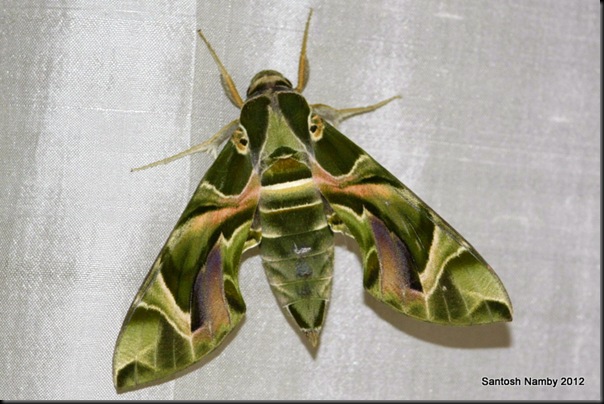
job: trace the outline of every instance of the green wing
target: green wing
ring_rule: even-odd
[[[191,365],[218,346],[244,315],[245,307],[238,284],[238,267],[243,250],[257,243],[249,234],[258,201],[259,183],[257,176],[253,173],[249,155],[238,153],[233,143],[229,141],[201,182],[147,276],[126,317],[117,342],[114,355],[114,384],[119,391],[167,377]]]
[[[323,195],[335,213],[331,219],[332,229],[352,235],[359,243],[363,256],[365,289],[377,299],[410,316],[430,322],[463,325],[512,320],[512,306],[504,287],[492,269],[467,241],[405,186],[355,144],[326,122],[321,123],[322,132],[313,138],[316,163],[313,168],[313,175]]]

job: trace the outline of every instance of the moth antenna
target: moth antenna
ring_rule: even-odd
[[[227,96],[232,103],[241,110],[244,102],[239,94],[235,85],[231,77],[214,50],[200,29],[198,29],[197,32],[206,45],[212,56],[214,60],[218,66],[221,74],[221,81],[224,90]]]
[[[300,93],[304,90],[309,78],[309,64],[308,59],[306,55],[307,41],[310,23],[311,17],[313,13],[313,9],[311,8],[306,22],[302,45],[299,61],[298,74],[298,83],[295,90]]]

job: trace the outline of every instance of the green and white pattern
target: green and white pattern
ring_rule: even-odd
[[[317,345],[329,302],[333,272],[334,232],[340,232],[356,238],[363,256],[365,288],[376,298],[403,313],[419,319],[443,324],[466,325],[512,320],[511,303],[499,278],[482,258],[459,234],[398,180],[333,126],[351,116],[372,111],[392,101],[395,97],[367,107],[338,110],[325,105],[309,105],[301,94],[308,79],[306,46],[310,14],[306,26],[300,60],[297,87],[277,71],[264,70],[254,77],[243,102],[226,70],[203,35],[199,33],[219,66],[227,96],[241,111],[240,118],[227,125],[208,141],[177,155],[142,168],[162,164],[198,151],[215,151],[226,141],[215,162],[205,175],[147,276],[126,317],[116,345],[114,360],[114,382],[118,390],[127,390],[170,377],[198,361],[220,344],[246,313],[238,282],[239,264],[242,252],[258,244],[268,280],[279,303],[291,316],[313,345]]]

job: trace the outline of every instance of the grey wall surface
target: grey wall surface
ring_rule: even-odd
[[[243,1],[61,1],[5,0],[0,3],[0,359],[0,397],[7,399],[223,399],[600,399],[600,152],[601,7],[594,1]],[[513,323],[455,329],[422,323],[390,311],[363,293],[359,252],[353,240],[338,238],[333,296],[318,352],[312,355],[280,310],[270,290],[256,250],[246,253],[239,280],[248,308],[247,318],[227,343],[199,367],[172,381],[117,396],[111,381],[112,352],[123,318],[140,284],[212,158],[202,154],[147,171],[132,174],[129,169],[170,155],[206,139],[238,114],[222,93],[215,64],[194,31],[202,27],[243,93],[254,73],[267,68],[279,70],[295,81],[298,54],[308,8],[315,8],[308,47],[312,75],[305,93],[310,102],[342,107],[366,105],[399,93],[403,98],[376,112],[347,121],[341,129],[425,200],[476,247],[501,277],[515,306]],[[518,386],[483,386],[483,378],[521,378]],[[556,378],[557,386],[524,386],[525,378]],[[584,386],[560,386],[562,377],[584,378]]]

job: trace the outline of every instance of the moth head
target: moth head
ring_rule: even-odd
[[[255,75],[252,79],[249,87],[247,91],[247,99],[270,91],[285,90],[290,90],[293,88],[291,82],[279,72],[272,70],[263,70]]]

